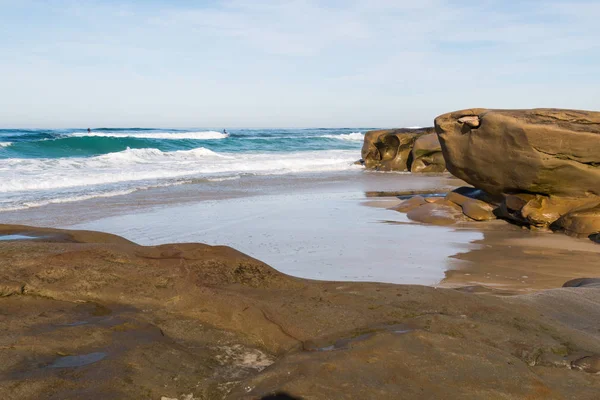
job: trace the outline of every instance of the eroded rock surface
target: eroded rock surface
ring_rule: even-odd
[[[102,233],[35,229],[28,227],[0,226],[1,233],[39,235],[38,240],[0,241],[0,286],[11,288],[0,300],[0,389],[12,399],[45,399],[115,398],[122,399],[260,399],[276,393],[286,393],[295,398],[327,399],[444,397],[448,399],[485,398],[595,399],[600,383],[590,371],[595,370],[600,347],[596,322],[600,320],[600,290],[589,288],[562,288],[530,296],[500,297],[449,289],[369,283],[318,282],[289,277],[250,257],[226,247],[197,244],[179,244],[145,247]]]
[[[462,222],[484,221],[488,221],[497,219],[495,211],[498,206],[496,201],[493,197],[478,189],[466,187],[460,187],[448,193],[445,197],[427,198],[417,195],[411,198],[405,200],[393,209],[397,211],[407,213],[407,217],[414,221],[439,225],[449,225]]]
[[[439,141],[435,132],[434,128],[427,128],[411,129],[398,129],[370,131],[366,133],[361,154],[365,167],[382,171],[440,172],[445,171],[445,165]]]
[[[423,172],[442,172],[446,170],[445,163],[438,137],[434,132],[421,135],[416,139],[411,152],[411,158],[410,171],[414,173]]]
[[[435,126],[446,161],[448,170],[454,175],[489,193],[498,194],[526,192],[570,197],[599,196],[600,190],[600,112],[549,109],[507,110],[470,109],[442,115],[435,119]],[[479,124],[474,126],[465,122],[466,117],[478,119]]]
[[[260,399],[276,393],[286,393],[295,398],[327,399],[443,397],[449,399],[481,398],[546,399],[574,398],[595,399],[600,388],[598,377],[588,372],[596,370],[600,344],[596,322],[600,320],[600,289],[568,287],[525,296],[501,297],[449,289],[372,283],[322,282],[293,278],[228,247],[197,244],[179,244],[145,247],[111,235],[0,225],[0,233],[38,235],[39,240],[0,240],[0,286],[9,288],[0,299],[0,390],[11,399],[79,399],[84,398],[147,399]]]
[[[600,204],[600,112],[550,109],[510,110],[469,109],[446,114],[436,118],[435,126],[448,170],[457,177],[495,197],[503,198],[496,208],[494,214],[521,224],[541,229],[557,229],[576,236],[589,236],[600,232],[600,225],[597,208]],[[467,215],[486,218],[478,206],[475,210],[468,210]]]

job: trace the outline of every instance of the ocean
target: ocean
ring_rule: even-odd
[[[330,172],[361,169],[353,163],[359,159],[365,128],[317,129],[238,129],[224,133],[214,130],[194,129],[100,128],[88,133],[86,129],[36,130],[0,129],[0,212],[38,207],[51,204],[122,195],[153,188],[207,181],[243,180],[245,176]]]

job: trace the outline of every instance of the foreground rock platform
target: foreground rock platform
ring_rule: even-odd
[[[282,392],[292,399],[421,398],[467,399],[495,398],[512,399],[596,399],[600,388],[600,375],[595,374],[600,347],[600,291],[596,286],[582,284],[519,296],[498,296],[485,292],[390,284],[310,281],[287,276],[259,261],[227,247],[198,244],[174,244],[144,247],[116,236],[101,233],[0,225],[0,388],[6,399],[261,399]]]
[[[380,171],[395,171],[426,172],[445,172],[445,164],[439,141],[433,127],[413,129],[409,128],[382,130],[370,131],[365,133],[364,143],[361,153],[363,163],[367,169],[374,169]]]

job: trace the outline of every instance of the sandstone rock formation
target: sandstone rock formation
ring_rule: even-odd
[[[446,170],[445,163],[438,138],[436,134],[433,132],[424,134],[416,138],[411,153],[410,171],[414,173],[417,172],[442,172]]]
[[[435,118],[435,125],[446,161],[448,170],[454,175],[491,194],[518,193],[534,193],[570,197],[600,196],[600,112],[593,112],[546,109],[520,110],[504,110],[470,109],[443,115]],[[474,127],[465,121],[466,117],[475,118],[480,122]]]
[[[550,109],[508,110],[469,109],[442,115],[435,119],[435,126],[448,170],[457,177],[501,200],[494,211],[495,215],[535,228],[563,230],[569,234],[589,236],[600,232],[600,213],[597,208],[600,204],[600,112]],[[479,204],[478,209],[482,207],[489,211],[489,207]],[[489,214],[480,216],[487,220]]]
[[[445,171],[445,165],[438,138],[433,128],[427,128],[411,129],[398,129],[370,131],[366,133],[361,154],[365,167],[369,169],[375,169],[381,171],[440,172]]]
[[[417,195],[409,199],[405,200],[393,209],[397,211],[407,213],[408,218],[418,222],[429,223],[437,225],[449,225],[461,222],[488,221],[498,219],[494,213],[498,207],[498,203],[493,197],[478,189],[467,187],[460,187],[448,193],[445,197],[427,198]]]
[[[0,241],[0,388],[5,398],[27,399],[267,399],[276,393],[286,393],[291,399],[422,398],[469,399],[492,398],[529,399],[596,399],[600,386],[597,375],[600,346],[600,290],[592,287],[566,287],[529,295],[503,296],[459,290],[386,284],[312,281],[285,276],[263,263],[227,247],[196,244],[175,244],[147,247],[107,234],[0,225],[0,234],[27,234],[33,239]]]

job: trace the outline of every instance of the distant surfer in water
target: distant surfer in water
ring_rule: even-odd
[[[227,132],[225,128],[223,131],[223,134],[227,135]]]
[[[89,128],[87,129],[88,133],[91,133],[91,129]]]

